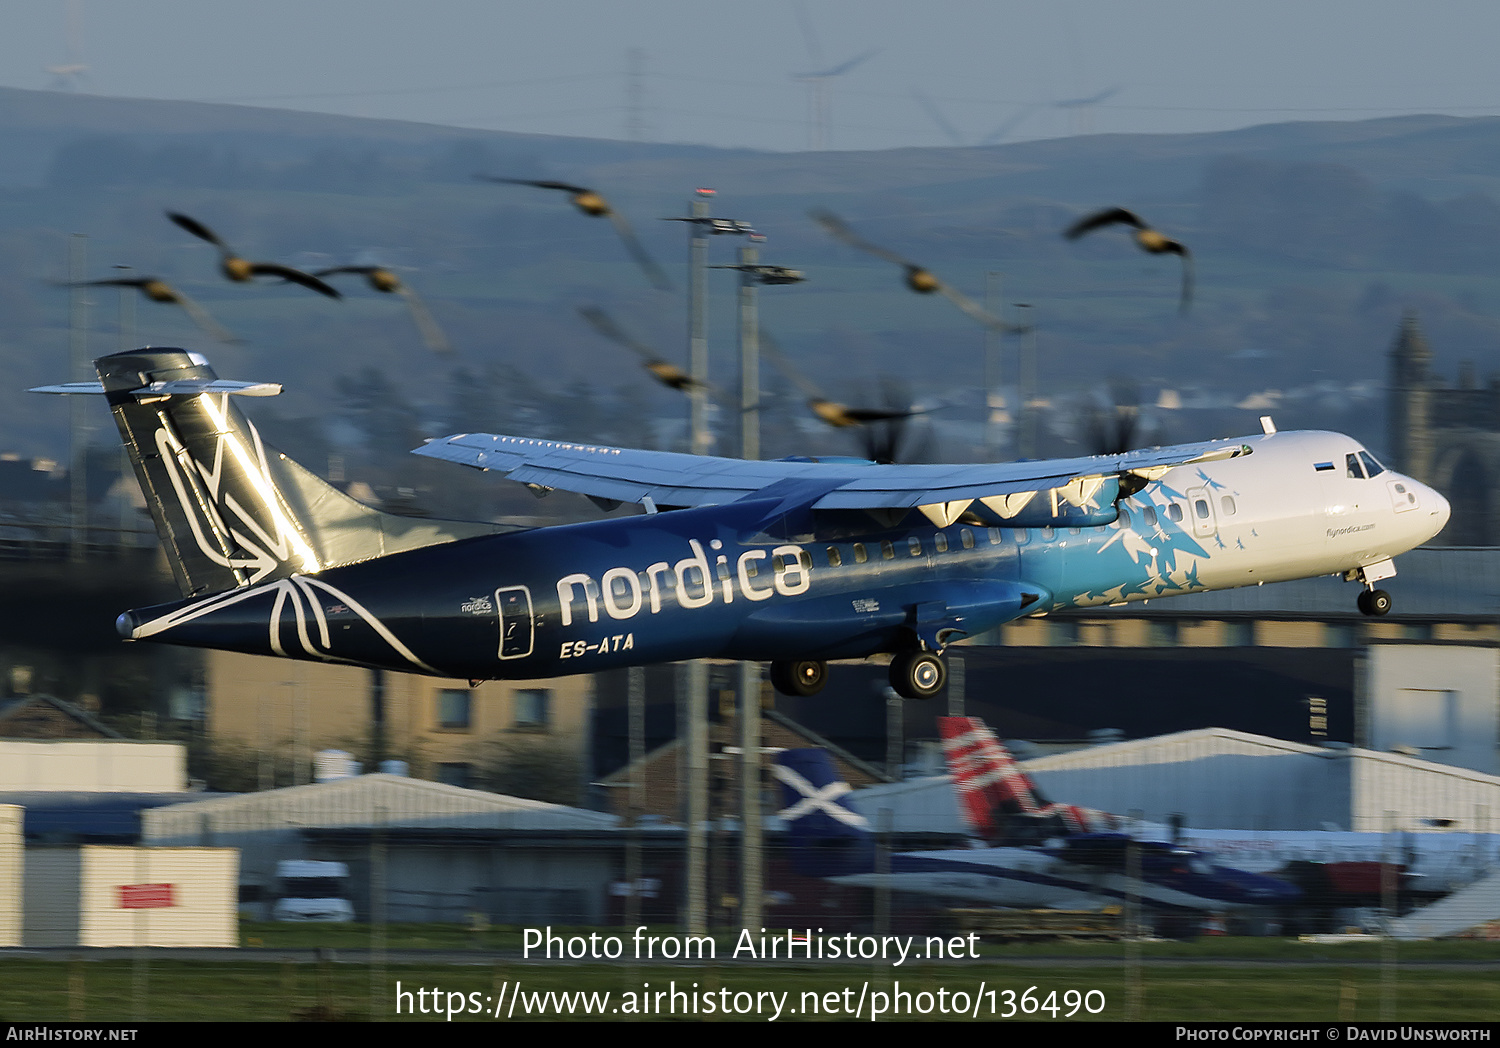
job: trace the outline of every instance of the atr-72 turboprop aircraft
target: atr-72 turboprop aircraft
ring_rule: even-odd
[[[43,387],[40,392],[104,394],[115,415],[185,600],[121,614],[117,627],[128,638],[481,680],[531,679],[697,657],[769,661],[778,689],[808,696],[823,687],[827,661],[891,654],[891,684],[905,697],[931,697],[945,683],[944,645],[1025,615],[1334,573],[1362,582],[1361,609],[1383,615],[1391,599],[1373,583],[1394,574],[1391,558],[1438,534],[1450,514],[1442,495],[1383,467],[1350,437],[1322,432],[1274,433],[1103,456],[1004,464],[882,465],[857,461],[746,461],[483,434],[461,434],[430,442],[417,453],[503,473],[536,489],[577,490],[604,507],[639,502],[646,513],[573,525],[517,530],[480,523],[424,521],[388,515],[356,502],[264,444],[230,397],[275,395],[280,386],[219,380],[202,356],[178,349],[142,349],[97,360],[99,382]]]

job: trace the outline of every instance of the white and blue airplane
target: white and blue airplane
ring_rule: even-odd
[[[1270,876],[1221,865],[1203,852],[1171,844],[1134,841],[1117,833],[1082,833],[1021,845],[890,854],[887,868],[877,869],[873,836],[866,818],[852,803],[850,786],[841,780],[825,749],[800,749],[781,752],[772,771],[782,787],[783,808],[777,813],[787,827],[798,872],[852,886],[879,887],[961,903],[1028,909],[1096,910],[1134,900],[1163,913],[1218,912],[1289,904],[1302,895],[1298,888]]]
[[[98,359],[99,381],[43,387],[37,392],[103,394],[119,427],[185,599],[120,615],[117,628],[127,638],[358,665],[470,680],[537,678],[704,657],[771,662],[773,682],[783,693],[809,695],[824,687],[828,660],[889,656],[891,684],[904,697],[930,697],[945,685],[944,646],[1023,616],[1333,573],[1363,584],[1359,607],[1371,615],[1389,611],[1390,597],[1374,584],[1396,573],[1391,559],[1437,535],[1450,507],[1438,492],[1387,469],[1350,437],[1324,432],[1278,432],[1102,456],[995,464],[883,465],[854,460],[748,461],[486,434],[458,434],[430,442],[416,453],[502,474],[539,492],[559,488],[583,493],[605,509],[635,502],[644,513],[534,530],[402,518],[359,504],[266,444],[233,402],[239,397],[274,395],[279,385],[220,380],[201,355],[177,349],[141,349]]]

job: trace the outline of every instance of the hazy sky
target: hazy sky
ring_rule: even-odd
[[[6,0],[0,46],[0,86],[47,88],[57,79],[46,67],[82,63],[81,89],[103,95],[231,102],[517,131],[623,138],[631,126],[629,51],[643,55],[637,121],[648,139],[798,151],[814,140],[810,85],[793,77],[875,53],[828,83],[827,143],[838,150],[978,142],[1011,124],[1006,141],[1078,133],[1212,130],[1287,120],[1344,120],[1405,113],[1500,114],[1500,4],[1492,0],[1050,0],[1028,4],[998,0],[739,0],[551,0],[539,4],[492,0],[294,0]],[[1055,103],[1113,92],[1091,108],[1066,108]]]

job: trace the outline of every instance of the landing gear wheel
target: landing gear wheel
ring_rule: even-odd
[[[1392,598],[1386,591],[1377,589],[1361,592],[1357,601],[1358,609],[1367,616],[1384,616],[1392,609]]]
[[[946,683],[947,671],[946,664],[940,656],[928,651],[905,651],[897,654],[892,660],[889,671],[891,687],[902,697],[912,699],[928,699],[940,692]]]
[[[772,662],[770,672],[771,682],[777,691],[785,695],[805,697],[815,695],[823,689],[827,680],[827,662],[813,660]]]

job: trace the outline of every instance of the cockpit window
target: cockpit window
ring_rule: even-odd
[[[1384,468],[1368,451],[1360,451],[1359,456],[1365,467],[1367,476],[1372,478],[1385,471]]]
[[[1346,454],[1346,477],[1353,479],[1366,479],[1365,474],[1357,454],[1353,453]]]

